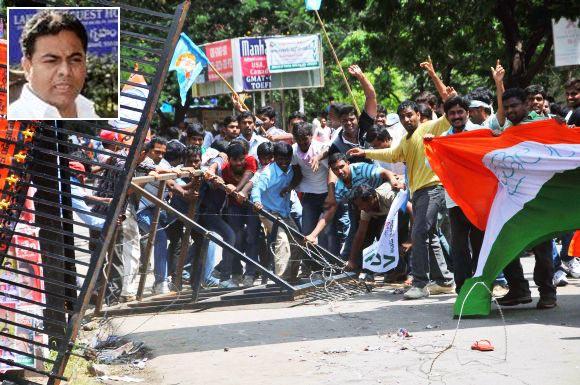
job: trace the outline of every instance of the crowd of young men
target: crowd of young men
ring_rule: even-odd
[[[412,100],[405,100],[390,114],[380,106],[373,86],[358,66],[350,66],[349,72],[359,83],[365,94],[365,103],[360,115],[354,106],[333,102],[310,123],[304,113],[294,112],[288,118],[288,131],[281,129],[279,118],[271,106],[261,107],[255,115],[244,109],[238,99],[233,99],[238,115],[224,118],[218,133],[191,122],[172,127],[146,144],[137,174],[168,171],[181,165],[204,170],[210,176],[200,187],[191,180],[168,181],[166,201],[185,214],[190,202],[196,202],[195,220],[256,262],[273,269],[278,276],[291,283],[304,279],[319,279],[321,265],[306,255],[284,226],[295,228],[303,234],[307,242],[318,244],[344,259],[346,271],[361,270],[363,249],[379,238],[388,212],[398,190],[409,189],[410,202],[399,211],[399,242],[402,256],[398,268],[385,276],[386,281],[404,281],[409,287],[404,296],[407,300],[458,292],[466,279],[474,274],[484,233],[474,226],[446,192],[440,180],[430,167],[425,155],[424,140],[479,129],[489,129],[497,136],[510,127],[541,119],[556,118],[570,125],[580,125],[580,79],[571,79],[566,84],[567,107],[551,102],[542,86],[532,85],[524,89],[503,89],[504,70],[498,61],[491,73],[495,83],[496,109],[491,90],[480,87],[462,96],[441,81],[430,62],[420,64],[431,78],[441,99],[425,91]],[[571,233],[536,246],[532,250],[536,260],[534,278],[540,293],[539,309],[556,307],[556,286],[566,284],[566,274],[580,279],[580,263],[566,254]],[[139,238],[148,235],[153,217],[153,204],[130,193],[121,231],[122,247],[118,254],[123,278],[121,300],[132,301],[139,253]],[[203,277],[204,285],[230,288],[252,286],[257,278],[256,264],[243,261],[231,251],[209,243]],[[154,293],[168,293],[181,247],[182,224],[162,209],[154,246]],[[518,259],[507,266],[496,282],[504,289],[500,304],[508,306],[531,302],[530,290]],[[279,226],[261,214],[264,209],[282,220]],[[196,241],[187,253],[191,259],[202,245]],[[158,183],[150,183],[144,188],[157,195]]]

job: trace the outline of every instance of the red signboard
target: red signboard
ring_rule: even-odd
[[[233,68],[231,44],[231,40],[224,40],[218,42],[210,43],[204,46],[205,52],[209,60],[224,78],[231,78],[233,75]],[[220,80],[217,74],[210,68],[208,68],[208,81],[216,81]]]

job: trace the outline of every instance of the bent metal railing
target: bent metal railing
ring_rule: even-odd
[[[80,0],[75,3],[80,6],[120,7],[121,69],[123,74],[131,73],[141,75],[146,83],[136,83],[123,77],[122,84],[142,89],[143,93],[121,91],[120,109],[140,113],[140,119],[121,117],[121,125],[113,127],[90,121],[60,122],[7,122],[3,111],[0,126],[0,285],[4,285],[0,300],[0,372],[14,368],[25,369],[46,377],[49,385],[61,384],[70,355],[76,355],[75,342],[83,318],[95,289],[107,253],[116,233],[117,219],[124,209],[128,190],[166,78],[172,54],[184,25],[191,0],[186,0],[177,6],[173,14],[167,14],[139,7],[139,1]],[[105,192],[113,199],[100,213],[83,211],[73,206],[73,199],[84,199],[78,195],[78,188],[96,189],[91,185],[73,178],[72,162],[80,162],[88,167],[99,166],[107,171],[102,175],[89,175],[98,180],[109,180]],[[122,140],[112,142],[98,138],[101,129],[107,129],[122,136]],[[122,148],[123,153],[90,147],[91,139]],[[81,214],[104,220],[102,227],[88,225],[77,218]],[[107,156],[115,161],[104,164],[82,156],[83,152]],[[0,107],[6,108],[5,79],[0,85]],[[39,0],[45,6],[66,6],[65,1]],[[76,135],[81,141],[77,144],[68,141],[69,135]],[[0,69],[6,73],[6,56]],[[136,108],[132,101],[141,102],[142,108]],[[145,64],[137,70],[135,63]]]

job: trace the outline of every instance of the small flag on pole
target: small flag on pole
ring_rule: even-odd
[[[317,11],[320,9],[321,3],[322,0],[305,0],[305,4],[307,12],[308,11]]]
[[[176,70],[180,89],[180,93],[182,105],[185,105],[185,102],[187,93],[194,83],[196,79],[202,71],[208,64],[209,60],[198,46],[194,44],[191,40],[185,33],[181,33],[180,38],[175,49],[169,69],[169,71]]]

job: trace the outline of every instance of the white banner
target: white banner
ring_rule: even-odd
[[[398,237],[398,210],[408,201],[408,190],[400,190],[397,194],[389,210],[381,236],[378,242],[375,242],[363,250],[363,269],[367,269],[376,273],[384,273],[393,269],[398,265],[399,260]]]
[[[555,66],[567,66],[580,64],[580,29],[578,26],[578,19],[572,20],[561,18],[558,22],[552,20],[553,29],[555,61]]]
[[[266,54],[269,72],[274,73],[301,71],[310,70],[320,68],[321,62],[319,39],[318,35],[300,36],[271,38],[265,40],[266,48]]]

